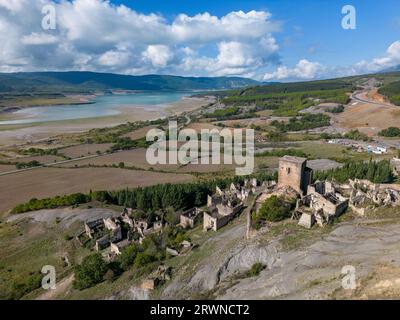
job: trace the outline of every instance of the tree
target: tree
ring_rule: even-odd
[[[396,127],[390,127],[388,128],[383,130],[378,133],[380,136],[389,137],[400,137],[400,128]]]
[[[108,269],[106,262],[103,259],[101,255],[97,253],[86,257],[81,264],[75,267],[75,279],[73,283],[73,287],[79,290],[81,290],[92,287],[98,283],[102,282],[105,275]]]
[[[124,270],[127,270],[132,266],[139,251],[139,249],[138,245],[134,244],[133,244],[124,249],[121,254],[118,258],[118,262],[120,263],[120,267]]]
[[[268,221],[275,222],[283,220],[289,217],[290,215],[290,206],[287,205],[282,199],[277,197],[278,196],[272,196],[264,202],[258,213],[260,217],[261,218]]]

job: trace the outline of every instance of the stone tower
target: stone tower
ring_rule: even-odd
[[[302,195],[307,192],[307,187],[312,181],[312,170],[307,167],[307,159],[298,157],[290,156],[285,156],[279,160],[279,174],[278,187],[287,186],[292,188]]]

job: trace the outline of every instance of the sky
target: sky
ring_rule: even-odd
[[[0,72],[41,71],[64,71],[68,70],[109,72],[134,75],[151,74],[168,74],[186,76],[241,76],[263,81],[296,81],[329,78],[380,71],[400,64],[400,1],[396,0],[299,0],[295,1],[287,0],[200,0],[70,0],[0,0]],[[355,24],[353,29],[343,29],[342,20],[348,16],[341,11],[344,5],[351,5],[355,10]]]

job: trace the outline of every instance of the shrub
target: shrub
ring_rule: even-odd
[[[262,263],[258,262],[254,264],[253,265],[251,268],[248,272],[248,276],[250,277],[254,277],[259,275],[261,271],[265,269],[265,267]]]
[[[272,196],[264,202],[260,209],[258,214],[261,219],[272,222],[277,222],[285,219],[289,217],[290,217],[290,206],[286,204],[284,200],[276,196]]]
[[[338,106],[328,110],[328,112],[333,113],[340,113],[344,112],[345,109],[343,105],[340,105]]]
[[[18,170],[23,169],[29,168],[38,167],[42,165],[41,163],[35,160],[33,161],[31,161],[27,163],[18,163],[17,162],[16,167]]]
[[[138,245],[134,244],[133,244],[124,249],[121,254],[118,258],[117,260],[119,263],[121,268],[126,271],[127,270],[132,266],[139,251]]]
[[[134,263],[135,267],[142,267],[156,260],[155,257],[149,254],[143,252],[139,252],[136,256]]]
[[[108,269],[106,262],[103,259],[101,255],[97,253],[86,257],[81,264],[75,267],[75,279],[72,286],[76,289],[81,290],[91,287],[103,281],[104,276]]]
[[[291,149],[275,149],[270,151],[266,151],[261,153],[257,153],[256,156],[257,157],[274,157],[293,156],[302,157],[306,158],[310,158],[309,155],[302,151],[302,150],[290,148]]]
[[[365,134],[360,132],[360,131],[356,129],[357,130],[352,130],[348,132],[344,135],[345,138],[358,141],[368,141],[372,140]]]
[[[291,118],[288,123],[282,122],[276,120],[272,122],[273,127],[274,126],[282,132],[295,131],[299,131],[313,129],[321,127],[330,126],[330,119],[328,115],[322,114],[305,114],[304,116]]]
[[[388,137],[400,137],[400,128],[394,127],[390,127],[388,128],[383,130],[379,132],[380,137],[381,136]]]
[[[40,272],[39,272],[32,274],[27,278],[25,282],[17,282],[19,281],[14,282],[12,286],[10,295],[11,296],[7,297],[13,300],[17,300],[20,299],[27,294],[41,287],[42,276]]]

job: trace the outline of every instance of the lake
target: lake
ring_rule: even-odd
[[[0,121],[0,125],[13,125],[52,121],[69,120],[113,116],[121,114],[120,107],[131,107],[133,110],[138,107],[152,107],[156,106],[162,108],[169,104],[180,101],[184,97],[193,94],[189,92],[143,92],[139,93],[124,94],[97,96],[93,104],[71,105],[61,105],[53,106],[33,107],[25,108],[11,113],[19,119]]]

